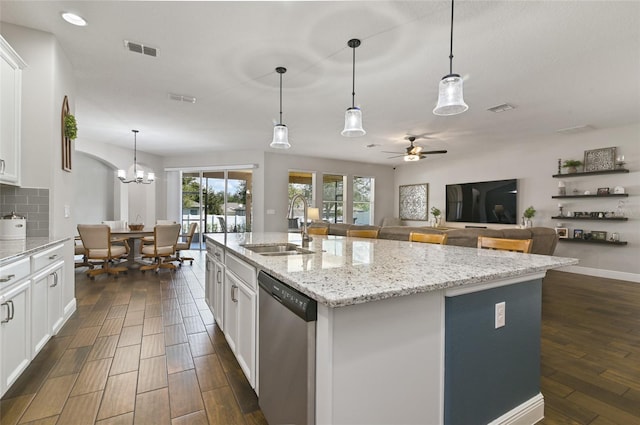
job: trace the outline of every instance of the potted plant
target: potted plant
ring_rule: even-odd
[[[527,219],[526,222],[526,227],[530,228],[531,226],[532,228],[532,220],[531,220],[535,215],[536,211],[533,206],[530,206],[524,211],[523,216]]]
[[[434,226],[432,227],[438,227],[440,224],[440,218],[441,212],[438,208],[434,207],[432,207],[430,211],[434,218]]]
[[[567,168],[568,174],[572,174],[577,172],[577,167],[582,165],[582,161],[578,160],[565,160],[563,166],[565,168]]]
[[[64,133],[66,138],[73,140],[77,138],[77,123],[74,115],[70,114],[66,114],[64,120]]]

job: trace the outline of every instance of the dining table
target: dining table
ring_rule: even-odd
[[[154,236],[154,227],[145,227],[139,230],[133,230],[127,227],[124,228],[115,228],[111,229],[111,234],[112,238],[120,239],[129,241],[129,246],[130,248],[127,260],[123,265],[130,269],[138,269],[141,265],[137,260],[141,258],[140,251],[140,247],[141,239],[146,236]]]

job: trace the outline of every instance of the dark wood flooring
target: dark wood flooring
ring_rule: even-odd
[[[541,386],[545,401],[545,418],[542,424],[640,425],[640,284],[622,281],[551,271],[543,282],[542,338],[541,361],[542,371]]]
[[[193,251],[194,266],[185,265],[174,273],[163,269],[159,273],[132,271],[116,279],[103,275],[90,282],[80,268],[76,270],[77,310],[60,332],[51,340],[0,402],[0,421],[2,425],[25,424],[237,424],[266,424],[253,393],[204,301],[204,254]],[[545,424],[640,425],[640,284],[550,271],[543,285],[542,364],[541,388],[545,399]]]
[[[58,424],[63,425],[98,424],[172,424],[266,424],[255,395],[236,361],[204,300],[204,253],[193,251],[190,256],[197,258],[192,266],[185,264],[174,273],[164,268],[160,273],[132,271],[117,278],[101,275],[91,282],[82,269],[75,269],[77,310],[57,335],[49,341],[25,372],[0,401],[0,421],[1,425],[24,424]]]

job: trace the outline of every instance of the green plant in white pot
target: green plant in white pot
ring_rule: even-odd
[[[433,227],[437,227],[440,226],[441,222],[440,223],[441,212],[436,206],[432,207],[430,211],[434,218],[433,225]]]
[[[531,219],[535,216],[536,211],[533,206],[528,206],[530,207],[526,208],[523,214],[524,218],[526,218],[525,226],[528,228],[532,227],[532,223],[533,224]]]

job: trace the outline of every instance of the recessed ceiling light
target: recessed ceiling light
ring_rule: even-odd
[[[81,17],[73,13],[68,12],[64,12],[60,14],[64,20],[69,23],[78,26],[86,26],[87,22]]]

